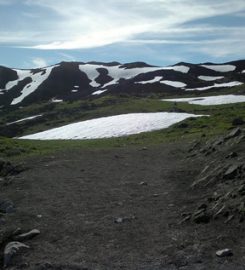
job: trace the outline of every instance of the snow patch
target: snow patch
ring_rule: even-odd
[[[135,83],[139,84],[146,84],[158,82],[162,79],[162,76],[157,76],[152,79],[147,81],[141,81]]]
[[[232,65],[201,65],[202,67],[213,70],[219,72],[227,72],[234,71],[236,68],[236,66]]]
[[[221,95],[217,96],[211,96],[203,97],[189,98],[185,98],[167,99],[162,99],[162,101],[181,102],[188,102],[189,104],[204,105],[217,105],[228,104],[245,102],[245,95]]]
[[[61,99],[56,99],[54,98],[50,101],[53,103],[60,103],[64,101]]]
[[[208,81],[213,81],[217,80],[222,79],[225,77],[223,76],[199,76],[197,77],[201,80]]]
[[[190,117],[198,117],[202,115],[196,115],[184,113],[179,113],[159,112],[157,113],[139,113],[125,114],[106,117],[99,118],[71,124],[62,127],[56,128],[42,132],[31,135],[20,137],[20,139],[46,140],[63,139],[92,139],[103,138],[118,137],[141,133],[166,128],[174,124],[184,120]]]
[[[160,83],[164,84],[178,88],[182,88],[186,86],[186,84],[182,82],[176,81],[162,80],[164,81],[160,81]]]
[[[225,87],[223,88],[228,87],[232,87],[244,84],[242,82],[234,81],[233,82],[225,83],[215,83],[214,85],[210,86],[195,88],[191,88],[185,90],[187,91],[201,90],[199,91],[207,90],[213,88],[218,88]]]
[[[78,92],[78,89],[72,89],[71,92],[74,93]]]
[[[19,97],[13,99],[11,105],[15,105],[19,103],[32,93],[36,91],[36,90],[49,76],[53,68],[57,66],[52,66],[41,70],[38,72],[34,74],[29,71],[25,70],[21,70],[17,71],[19,79],[17,81],[11,82],[8,83],[7,86],[12,88],[13,86],[17,85],[20,80],[22,80],[27,77],[30,77],[32,81],[22,89],[21,94]]]
[[[22,122],[30,120],[43,116],[43,114],[41,114],[37,115],[28,117],[15,121],[5,124],[7,125],[12,125],[13,124]]]
[[[82,64],[84,65],[79,65],[79,67],[80,71],[84,72],[91,81],[90,84],[93,87],[98,87],[101,85],[95,81],[96,79],[100,74],[97,70],[96,68],[101,67],[101,66],[89,64]]]
[[[185,73],[185,74],[189,72],[190,68],[190,67],[182,65],[179,65],[175,66],[171,66],[163,69],[168,69],[183,73]]]
[[[103,89],[105,90],[99,90],[92,93],[92,95],[99,95],[107,91],[107,89]]]
[[[125,80],[131,79],[135,77],[140,74],[157,71],[162,70],[172,70],[183,73],[188,73],[188,72],[190,68],[186,66],[182,65],[177,66],[161,67],[146,67],[132,68],[128,69],[120,65],[114,66],[108,66],[92,64],[86,64],[78,66],[81,71],[86,73],[88,77],[92,82],[90,85],[96,87],[100,86],[100,84],[96,83],[95,80],[99,75],[98,68],[103,68],[107,70],[108,74],[108,76],[112,78],[112,80],[104,85],[102,87],[106,87],[110,85],[118,84],[119,80],[122,79],[127,79]]]

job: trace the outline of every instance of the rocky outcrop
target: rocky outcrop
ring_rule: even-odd
[[[245,219],[245,206],[244,202],[245,198],[245,155],[244,151],[245,147],[245,130],[241,128],[235,128],[223,136],[204,142],[195,142],[190,149],[189,158],[197,158],[204,161],[205,164],[202,170],[196,179],[192,183],[191,188],[206,193],[206,198],[205,202],[201,202],[199,207],[183,219],[184,221],[191,220],[197,223],[206,223],[216,219],[223,219],[224,223],[227,223],[235,220],[241,222]]]

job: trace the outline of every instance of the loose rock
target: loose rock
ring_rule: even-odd
[[[9,214],[15,212],[15,207],[12,201],[8,200],[0,200],[0,212],[7,214]]]
[[[226,257],[234,255],[233,254],[231,250],[227,248],[225,249],[216,251],[216,256],[221,257]]]
[[[4,267],[8,267],[10,265],[12,257],[20,250],[25,248],[27,249],[31,248],[29,246],[24,244],[20,242],[11,242],[7,244],[4,250]]]
[[[40,234],[40,231],[36,229],[34,229],[30,231],[29,232],[17,235],[14,238],[14,240],[19,241],[23,241],[31,239]]]

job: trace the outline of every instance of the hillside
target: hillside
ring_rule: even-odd
[[[121,64],[116,62],[108,63],[103,63],[91,62],[87,63],[71,62],[65,62],[52,66],[43,68],[27,70],[13,69],[4,67],[0,67],[0,106],[4,107],[9,106],[24,106],[45,101],[55,102],[64,101],[71,101],[112,94],[127,94],[139,96],[148,96],[156,93],[164,96],[176,94],[185,94],[191,91],[211,91],[243,84],[245,81],[245,62],[244,60],[221,64],[210,64],[212,63],[199,64],[179,63],[173,66],[163,67],[156,67],[140,62],[125,64]]]
[[[166,68],[155,67],[139,62],[130,64],[110,63],[61,63],[51,67],[29,70],[19,70],[0,67],[0,195],[0,264],[10,269],[45,270],[106,270],[110,269],[145,270],[202,270],[206,269],[221,270],[244,270],[244,224],[245,216],[244,195],[245,157],[244,153],[245,139],[245,60],[221,64],[206,63],[197,65],[182,63]]]

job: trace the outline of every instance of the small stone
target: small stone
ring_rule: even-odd
[[[144,186],[148,185],[148,183],[143,181],[142,182],[141,181],[139,185]]]
[[[241,167],[241,165],[234,164],[232,165],[225,171],[224,176],[225,179],[231,179],[235,178],[239,171]]]
[[[19,241],[23,241],[31,239],[40,234],[40,231],[36,229],[34,229],[30,231],[29,232],[17,235],[14,238],[14,240]]]
[[[42,218],[42,215],[40,214],[36,216],[38,217],[36,218]]]
[[[232,152],[225,157],[226,159],[230,158],[234,158],[238,156],[239,155],[235,152]]]
[[[15,212],[15,207],[12,201],[8,200],[0,200],[0,212],[7,214],[9,214]]]
[[[224,249],[216,251],[216,256],[221,257],[226,257],[234,255],[233,254],[231,250],[227,248],[225,249]]]
[[[210,215],[207,214],[205,210],[206,209],[201,209],[199,210],[195,213],[194,214],[193,221],[198,224],[203,223],[208,223],[210,220]]]
[[[201,204],[198,208],[198,210],[203,209],[207,209],[207,205],[205,203]]]
[[[225,140],[228,140],[235,137],[239,136],[241,133],[241,129],[240,128],[236,128],[232,130],[225,138]]]
[[[118,224],[119,224],[124,222],[124,219],[120,217],[118,218],[116,218],[114,222]]]

